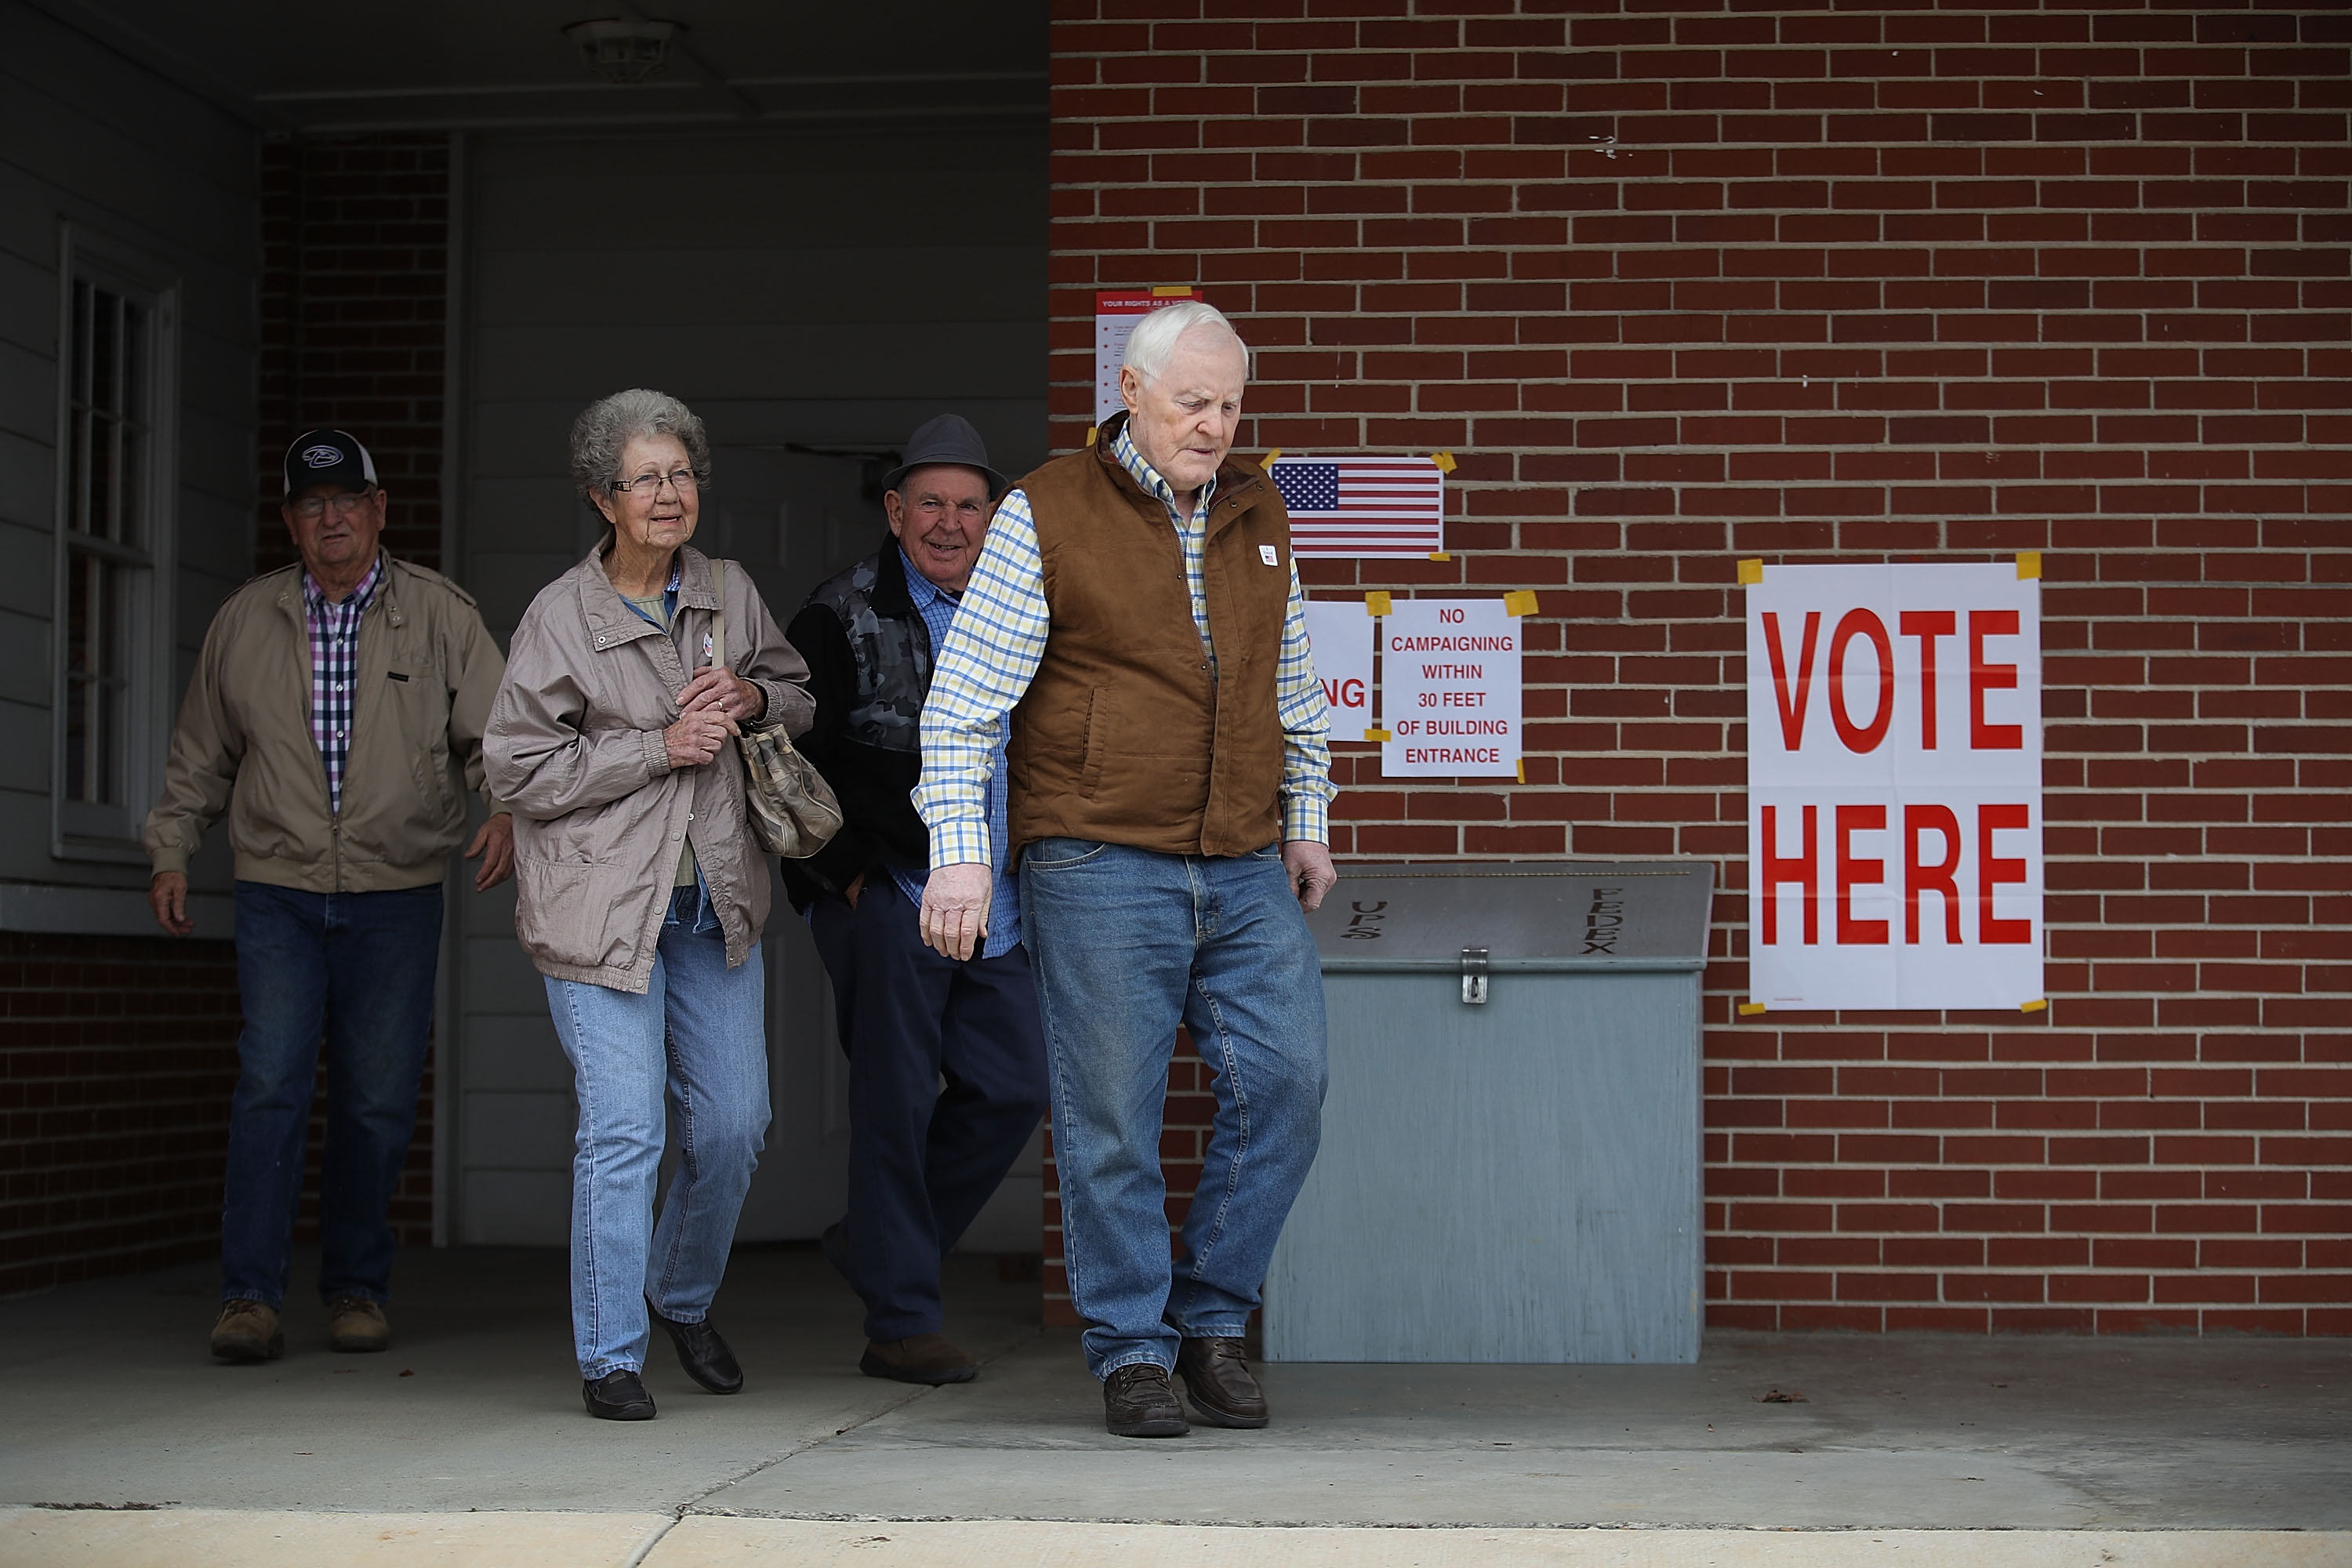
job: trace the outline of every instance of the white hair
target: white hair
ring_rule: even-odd
[[[1123,363],[1146,380],[1157,380],[1180,340],[1195,327],[1212,326],[1228,334],[1244,354],[1245,379],[1249,369],[1251,351],[1225,315],[1203,301],[1187,300],[1151,311],[1136,326],[1127,343]]]

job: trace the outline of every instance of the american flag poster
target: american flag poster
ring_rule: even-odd
[[[1280,455],[1268,468],[1289,512],[1294,552],[1299,556],[1425,556],[1444,550],[1444,473],[1430,457],[1324,457]]]

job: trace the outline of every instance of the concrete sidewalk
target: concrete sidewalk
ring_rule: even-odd
[[[541,1250],[464,1249],[403,1257],[387,1356],[332,1355],[315,1304],[295,1307],[286,1360],[257,1368],[216,1367],[204,1352],[214,1292],[209,1265],[0,1301],[0,1327],[19,1348],[19,1418],[0,1443],[1,1563],[831,1562],[895,1564],[1061,1561],[1402,1563],[2352,1563],[2352,1342],[2329,1342],[1713,1335],[1697,1367],[1276,1366],[1265,1371],[1276,1426],[1150,1444],[1108,1438],[1071,1332],[1036,1329],[1036,1287],[1001,1283],[989,1259],[954,1260],[950,1331],[989,1362],[974,1384],[928,1392],[860,1377],[856,1302],[809,1248],[743,1250],[714,1313],[747,1367],[747,1392],[726,1400],[695,1391],[659,1343],[648,1376],[662,1418],[646,1425],[598,1424],[582,1414],[569,1347],[562,1257]]]

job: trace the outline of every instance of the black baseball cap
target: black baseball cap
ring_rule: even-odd
[[[363,490],[378,484],[376,468],[365,447],[348,432],[334,428],[318,428],[302,433],[288,448],[284,458],[285,496],[290,497],[301,489],[316,484],[338,484],[353,490]]]

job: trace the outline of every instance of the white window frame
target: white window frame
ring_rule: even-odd
[[[180,279],[153,258],[69,221],[60,226],[58,350],[55,535],[51,670],[51,854],[59,859],[144,862],[139,836],[160,789],[170,731],[173,679],[173,600],[178,479],[176,442],[180,313]],[[147,426],[146,450],[130,543],[93,537],[75,526],[80,503],[77,491],[77,287],[86,283],[143,307],[148,314],[143,408],[126,411]],[[68,795],[70,605],[73,563],[78,555],[107,560],[125,574],[115,610],[121,618],[122,679],[118,799],[96,803]]]

